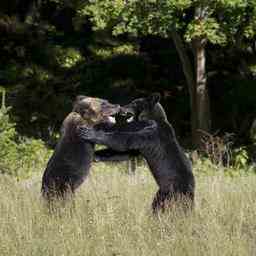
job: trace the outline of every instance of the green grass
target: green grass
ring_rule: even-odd
[[[182,215],[178,210],[167,213],[157,218],[152,216],[150,207],[152,199],[157,188],[152,178],[146,168],[139,167],[135,176],[130,176],[119,170],[126,168],[121,165],[113,165],[95,164],[90,176],[78,192],[75,201],[75,207],[67,207],[62,211],[60,216],[48,214],[40,197],[40,187],[41,177],[35,177],[29,182],[17,182],[9,178],[2,176],[0,180],[0,256],[45,255],[69,256],[88,255],[92,256],[109,255],[153,256],[160,255],[198,256],[202,255],[231,256],[256,255],[256,176],[231,178],[222,176],[200,176],[196,178],[197,183],[196,192],[196,206],[194,212],[188,216]]]

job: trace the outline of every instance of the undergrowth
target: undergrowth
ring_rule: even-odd
[[[36,173],[40,172],[42,168],[43,168],[51,153],[51,150],[48,150],[43,142],[43,141],[20,136],[17,132],[15,126],[16,124],[10,120],[9,112],[9,108],[2,107],[0,110],[0,149],[1,147],[0,156],[0,173],[10,175],[15,177],[19,179],[23,178],[27,178]]]

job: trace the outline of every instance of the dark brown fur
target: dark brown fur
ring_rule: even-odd
[[[94,152],[94,144],[80,139],[77,134],[77,128],[82,125],[87,127],[91,127],[96,124],[103,121],[107,121],[109,115],[115,114],[119,110],[119,106],[110,104],[108,101],[102,99],[83,96],[78,96],[74,104],[73,111],[64,119],[62,127],[62,134],[53,154],[48,163],[42,179],[42,195],[49,201],[56,198],[64,199],[75,191],[83,182],[88,175]]]

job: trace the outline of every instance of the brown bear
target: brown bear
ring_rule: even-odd
[[[108,122],[111,115],[115,115],[120,109],[120,105],[114,105],[103,99],[83,96],[77,96],[77,97],[74,103],[72,112],[67,116],[63,122],[61,137],[48,163],[42,178],[42,187],[41,189],[43,197],[49,201],[55,198],[65,199],[67,195],[71,195],[83,182],[88,175],[94,152],[94,143],[82,140],[77,134],[77,128],[82,125],[88,127],[92,127],[98,123],[103,122]]]

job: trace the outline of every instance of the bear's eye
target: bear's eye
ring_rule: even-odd
[[[101,104],[102,107],[106,107],[107,105],[107,103],[103,101]]]

